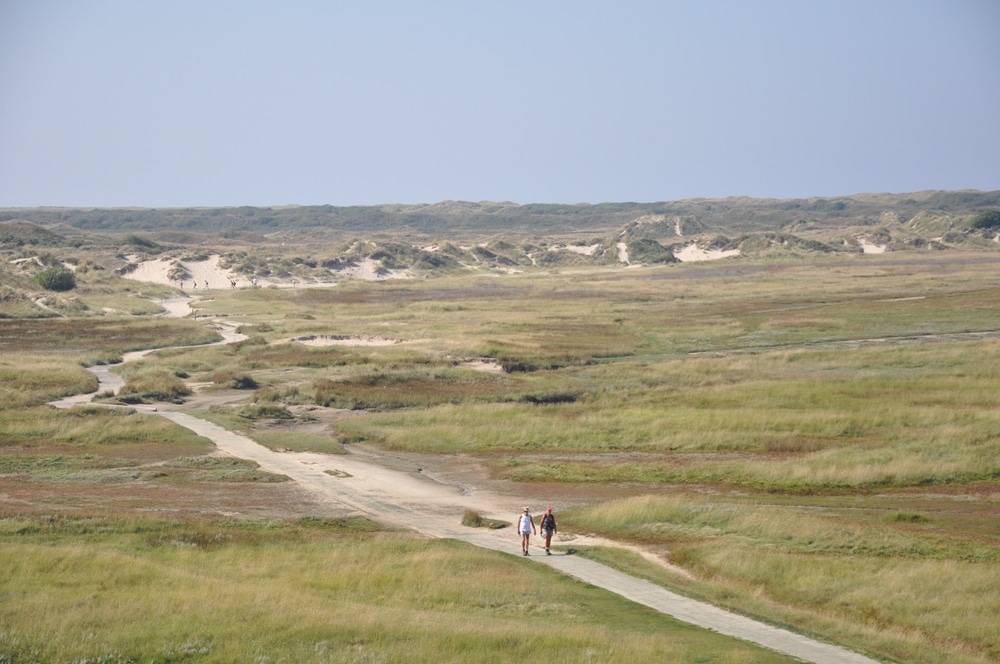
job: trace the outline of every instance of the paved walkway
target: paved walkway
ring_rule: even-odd
[[[475,500],[453,489],[407,473],[374,466],[351,455],[331,455],[280,453],[274,452],[245,437],[186,414],[172,411],[158,411],[160,415],[214,441],[220,449],[234,456],[255,461],[266,471],[285,475],[320,498],[345,504],[377,520],[411,529],[432,537],[451,538],[489,549],[520,554],[519,538],[508,530],[504,532],[467,528],[459,524],[465,508],[476,509]],[[768,648],[816,664],[875,664],[874,660],[848,650],[765,624],[671,592],[655,585],[578,556],[557,553],[551,556],[533,555],[530,559],[683,621]],[[373,483],[366,471],[376,474],[379,479]]]

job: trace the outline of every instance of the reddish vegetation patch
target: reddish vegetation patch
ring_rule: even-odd
[[[121,352],[126,350],[202,342],[217,339],[218,335],[190,321],[159,319],[130,321],[126,323],[119,319],[88,319],[84,325],[77,319],[60,318],[56,319],[22,319],[0,320],[0,348],[4,353],[15,352],[71,352],[83,354],[111,351]]]
[[[2,491],[0,495],[0,516],[36,515],[139,516],[160,516],[169,518],[190,519],[227,517],[241,519],[284,519],[308,516],[341,516],[352,512],[342,506],[321,504],[292,483],[201,482],[182,485],[142,480],[131,482],[103,484],[96,483],[54,484],[23,480],[9,477],[2,477]]]
[[[304,291],[296,298],[297,302],[311,306],[326,306],[340,304],[371,304],[386,303],[391,304],[424,301],[450,301],[464,299],[476,299],[497,297],[515,299],[522,299],[530,294],[530,289],[505,285],[483,284],[476,284],[466,288],[369,288],[362,290],[332,289],[320,289]]]

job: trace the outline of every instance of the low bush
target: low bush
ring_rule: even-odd
[[[478,528],[500,529],[508,526],[508,523],[500,520],[486,518],[482,516],[474,510],[468,508],[464,511],[461,523],[464,526]]]
[[[128,404],[162,402],[175,403],[183,403],[183,398],[192,394],[191,389],[181,380],[175,376],[164,372],[137,377],[127,381],[118,394],[118,401]]]
[[[266,405],[255,405],[243,407],[238,411],[238,415],[243,418],[252,420],[271,419],[289,420],[294,418],[291,412],[281,405],[264,404]]]
[[[260,386],[255,379],[248,375],[231,370],[222,370],[214,373],[212,377],[212,382],[217,385],[234,389],[245,390],[256,389]]]
[[[60,292],[72,290],[76,287],[76,282],[75,275],[73,271],[63,267],[54,267],[41,271],[35,278],[35,282],[43,288],[47,290]]]

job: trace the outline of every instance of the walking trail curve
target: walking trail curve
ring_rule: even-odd
[[[248,438],[179,411],[137,405],[137,410],[153,412],[213,441],[223,453],[257,462],[264,471],[285,475],[322,502],[349,507],[380,522],[409,529],[429,537],[454,539],[488,549],[519,554],[520,538],[512,529],[488,530],[463,527],[459,521],[467,508],[488,517],[509,520],[522,509],[512,498],[466,489],[435,480],[427,475],[389,468],[360,453],[341,455],[275,452]],[[558,548],[552,555],[534,555],[528,559],[549,566],[565,574],[614,593],[680,620],[817,664],[875,664],[875,660],[833,645],[765,624],[683,596]],[[93,367],[100,381],[99,391],[120,389],[121,380],[104,367]],[[80,395],[53,403],[64,408],[89,401],[90,395]],[[217,327],[227,343],[242,338],[223,326]],[[125,354],[125,362],[137,359],[141,353]]]

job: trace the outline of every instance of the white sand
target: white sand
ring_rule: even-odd
[[[398,344],[403,342],[401,340],[386,337],[349,335],[311,335],[307,336],[294,338],[288,340],[289,342],[298,343],[309,346],[326,346],[335,345],[358,346],[385,346]]]
[[[394,279],[409,279],[413,277],[408,270],[391,270],[379,275],[379,269],[381,266],[381,262],[368,258],[364,258],[355,266],[350,267],[337,271],[330,271],[335,274],[365,281],[378,281]]]
[[[727,250],[709,249],[707,250],[701,249],[693,243],[673,252],[675,257],[682,262],[692,262],[714,260],[740,255],[739,249]]]
[[[864,254],[879,254],[884,253],[886,249],[886,245],[878,245],[867,241],[863,238],[858,238],[858,241],[862,248]]]
[[[243,275],[238,275],[220,266],[220,256],[215,254],[203,261],[183,261],[176,259],[163,258],[141,261],[135,256],[128,257],[130,261],[137,264],[137,268],[123,277],[128,279],[174,286],[189,292],[231,288],[231,280],[236,280],[238,288],[254,287],[251,279]],[[368,281],[376,281],[392,279],[409,279],[414,277],[406,270],[391,270],[379,275],[380,262],[366,257],[353,266],[340,270],[330,270],[332,275]],[[279,281],[265,278],[257,278],[256,287],[317,287],[334,286],[336,282],[302,282],[292,279]],[[184,267],[190,276],[180,282],[171,280],[168,275],[177,266]]]
[[[137,263],[138,267],[123,277],[134,280],[180,287],[187,291],[194,291],[212,289],[231,289],[231,280],[236,280],[239,287],[248,287],[252,285],[246,277],[233,275],[230,271],[219,266],[220,255],[213,255],[203,261],[181,261],[174,259],[158,259],[138,262],[135,257],[129,257],[129,261]],[[180,282],[171,280],[168,275],[177,265],[183,267],[192,276]]]
[[[558,247],[553,250],[561,249],[571,253],[588,256],[592,256],[599,246],[597,243],[589,246],[569,245],[562,247]]]

